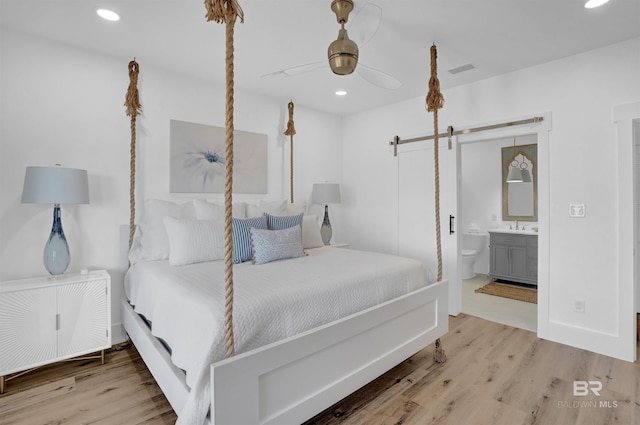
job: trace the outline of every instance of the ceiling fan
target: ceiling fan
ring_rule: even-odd
[[[337,39],[330,44],[327,52],[328,63],[332,72],[337,75],[348,75],[355,72],[369,82],[377,86],[388,89],[398,89],[401,85],[400,81],[388,74],[358,62],[359,56],[359,49],[358,44],[349,38],[345,25],[354,7],[353,0],[332,0],[331,9],[336,15],[337,22],[341,25]],[[352,22],[351,28],[361,40],[360,47],[368,43],[376,33],[381,20],[382,11],[379,6],[369,3],[364,6],[355,16],[354,21],[358,18],[357,25]],[[261,77],[286,76],[294,76],[325,67],[327,62],[321,61],[297,66],[266,74]]]

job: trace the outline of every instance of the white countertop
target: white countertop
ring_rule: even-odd
[[[504,229],[488,229],[488,232],[495,233],[500,233],[517,234],[534,235],[538,235],[538,232],[529,229],[525,230]]]

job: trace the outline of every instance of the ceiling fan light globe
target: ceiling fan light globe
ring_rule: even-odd
[[[359,50],[356,43],[349,39],[345,29],[340,29],[338,37],[334,42],[332,42],[328,49],[328,58],[330,67],[333,73],[339,75],[347,75],[353,73],[357,66]]]

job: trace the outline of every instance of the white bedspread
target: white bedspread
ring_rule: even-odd
[[[435,281],[421,262],[396,256],[338,248],[324,247],[308,250],[308,256],[258,265],[249,263],[234,265],[234,335],[237,354],[271,343],[344,317],[425,286]],[[186,382],[192,389],[187,405],[179,415],[179,424],[202,424],[209,406],[209,364],[222,359],[225,353],[223,324],[224,286],[224,261],[218,261],[173,267],[166,261],[139,262],[132,266],[125,278],[125,292],[134,309],[152,322],[152,333],[166,341],[172,348],[172,361],[178,367],[186,371]]]

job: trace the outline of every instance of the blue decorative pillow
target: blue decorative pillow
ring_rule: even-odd
[[[251,227],[250,232],[252,241],[253,259],[254,264],[262,264],[281,259],[294,258],[300,257],[305,255],[302,245],[301,238],[301,225],[280,230],[264,230]]]
[[[276,216],[265,212],[264,215],[267,220],[267,228],[270,230],[280,230],[289,228],[294,227],[298,225],[302,226],[302,222],[304,213],[296,215],[288,216]]]
[[[265,216],[259,216],[261,217],[256,217],[244,219],[232,218],[233,236],[233,261],[235,265],[252,259],[252,254],[250,228],[267,229],[267,221]]]

